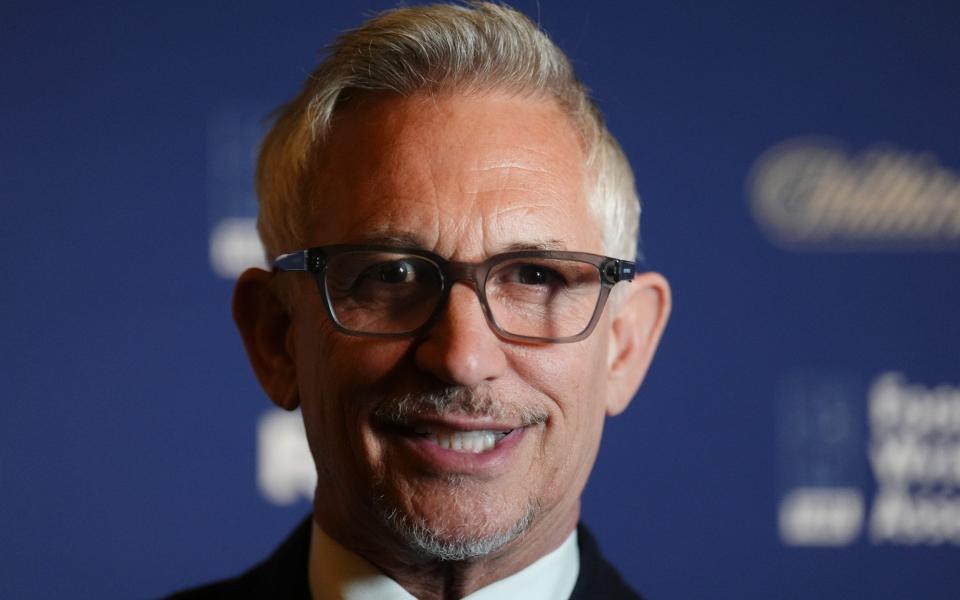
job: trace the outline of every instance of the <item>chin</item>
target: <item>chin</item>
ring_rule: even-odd
[[[461,561],[484,556],[494,553],[522,534],[537,517],[540,503],[534,500],[518,501],[507,506],[503,497],[495,499],[462,488],[424,503],[413,502],[388,502],[389,494],[377,493],[379,512],[386,525],[413,551],[427,558],[446,561]]]

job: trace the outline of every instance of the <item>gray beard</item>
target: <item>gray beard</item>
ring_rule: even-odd
[[[539,511],[537,502],[531,502],[522,516],[508,530],[493,534],[471,536],[462,532],[451,536],[436,528],[431,528],[423,519],[407,514],[397,506],[387,507],[383,494],[378,494],[377,498],[381,516],[384,522],[408,547],[422,555],[443,561],[462,561],[487,555],[496,551],[523,533],[531,524]]]

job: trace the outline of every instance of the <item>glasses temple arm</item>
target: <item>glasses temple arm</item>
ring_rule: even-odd
[[[281,255],[275,258],[272,265],[274,269],[281,271],[309,271],[309,249],[297,252],[291,253]]]

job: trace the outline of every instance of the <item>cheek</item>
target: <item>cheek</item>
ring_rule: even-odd
[[[342,476],[345,472],[365,469],[375,462],[380,450],[375,436],[372,436],[367,425],[371,398],[377,397],[379,390],[390,389],[391,373],[396,371],[406,352],[407,342],[385,342],[341,334],[325,323],[313,328],[308,335],[297,335],[297,374],[302,410],[312,453],[317,464],[334,476]],[[308,331],[305,326],[297,331]]]
[[[387,377],[404,358],[409,342],[403,341],[385,340],[346,335],[336,330],[325,316],[317,321],[305,319],[297,323],[296,355],[297,375],[303,402],[309,402],[316,398],[325,398],[327,403],[339,404],[363,397]]]
[[[347,412],[349,405],[335,401],[337,394],[329,385],[336,368],[329,359],[335,355],[329,345],[316,343],[320,336],[304,335],[298,337],[296,364],[301,408],[310,449],[317,467],[320,480],[329,479],[334,480],[343,478],[343,471],[351,467],[343,458],[344,449],[349,448],[349,431],[343,426],[349,419]]]
[[[529,387],[546,398],[551,414],[541,447],[543,465],[552,465],[552,472],[545,474],[549,477],[556,476],[558,484],[571,478],[583,479],[591,467],[599,442],[605,415],[606,380],[604,375],[605,355],[601,350],[606,348],[601,335],[595,341],[592,336],[582,343],[528,348],[523,352],[514,355],[517,372]]]
[[[593,412],[602,407],[605,393],[605,344],[603,336],[593,336],[580,343],[522,347],[513,354],[513,368],[527,384],[549,398],[557,409],[570,419]]]

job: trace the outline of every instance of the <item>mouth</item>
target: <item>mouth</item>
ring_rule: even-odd
[[[383,432],[398,443],[395,448],[428,472],[437,474],[494,475],[508,468],[530,428],[528,424],[518,424],[445,416],[441,418],[422,418],[402,424],[394,423]]]
[[[398,449],[404,449],[423,465],[442,471],[447,467],[478,469],[507,461],[530,431],[544,426],[549,418],[548,412],[532,403],[519,405],[506,402],[492,392],[463,388],[451,388],[432,392],[401,394],[387,397],[375,406],[371,415],[372,424],[388,440],[395,442]]]
[[[498,429],[460,430],[443,427],[431,426],[432,427],[415,428],[414,434],[443,449],[459,453],[470,454],[479,454],[493,450],[500,442],[518,428]]]

